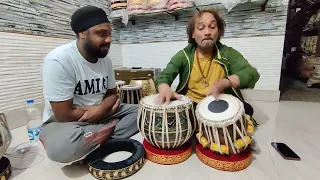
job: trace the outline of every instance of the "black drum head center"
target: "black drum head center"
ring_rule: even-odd
[[[216,101],[213,101],[208,104],[208,110],[213,113],[221,113],[227,110],[229,106],[227,102],[224,100],[220,100]]]

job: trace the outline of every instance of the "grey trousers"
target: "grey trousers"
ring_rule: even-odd
[[[84,122],[57,122],[54,116],[44,123],[39,137],[46,151],[48,158],[54,161],[62,163],[72,163],[83,159],[90,153],[96,149],[105,141],[109,138],[129,138],[138,132],[137,121],[138,105],[128,104],[120,104],[118,112],[107,119],[95,124]]]

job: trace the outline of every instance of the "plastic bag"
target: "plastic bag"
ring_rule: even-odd
[[[311,57],[305,56],[303,57],[302,58],[302,63],[303,61],[302,66],[300,72],[300,76],[304,78],[307,78],[308,79],[312,77],[315,67],[315,61],[317,60],[312,60],[316,57],[310,56]]]
[[[304,52],[309,53],[316,53],[316,48],[317,44],[318,36],[308,36],[310,37],[301,38],[301,47]]]
[[[126,25],[128,24],[129,19],[128,14],[126,9],[118,9],[120,10],[115,10],[110,12],[110,17],[114,18],[121,17],[122,19],[122,23]]]
[[[249,0],[220,0],[220,2],[228,11],[229,12],[236,6],[239,4],[241,4],[246,2]]]
[[[318,26],[320,22],[320,10],[318,10],[313,23],[313,26]]]
[[[180,9],[189,8],[194,6],[194,0],[169,0],[168,9],[171,10],[175,10]]]
[[[148,4],[147,2],[148,11],[151,12],[155,12],[167,10],[167,8],[168,0],[147,0]]]
[[[288,5],[288,2],[290,1],[286,0],[268,0],[267,4],[265,5],[268,7],[277,7],[281,6]]]
[[[110,7],[112,11],[118,10],[121,9],[126,9],[127,7],[127,0],[110,0]]]
[[[195,6],[210,5],[211,4],[218,3],[221,1],[217,0],[194,0],[195,4]]]
[[[319,86],[320,84],[320,65],[315,65],[315,68],[312,76],[307,82],[307,86],[310,87],[315,86]]]
[[[317,76],[320,72],[320,58],[313,55],[311,56],[305,56],[302,58],[303,64],[303,66],[300,73],[302,77],[310,79],[311,78],[316,74],[315,78],[319,78]]]
[[[128,0],[127,7],[128,16],[129,15],[138,14],[142,14],[147,12],[147,0]]]

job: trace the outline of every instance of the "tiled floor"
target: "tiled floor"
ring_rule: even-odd
[[[213,169],[200,162],[194,153],[187,161],[180,164],[169,166],[160,165],[147,161],[141,170],[127,179],[133,179],[140,180],[144,179],[163,180],[175,180],[179,179],[183,180],[232,179],[259,180],[280,179],[278,180],[318,179],[320,168],[320,145],[319,141],[320,133],[320,103],[286,102],[276,103],[278,102],[251,102],[255,110],[255,117],[260,124],[254,137],[260,150],[255,152],[253,161],[247,169],[237,172],[226,172]],[[65,180],[72,179],[87,180],[94,179],[89,173],[86,165],[73,165],[69,166],[53,162],[47,159],[44,151],[40,149],[40,154],[44,155],[44,160],[38,164],[25,170],[13,170],[12,179],[17,180],[33,179],[36,180],[54,180],[58,179]],[[270,144],[273,141],[284,142],[296,152],[301,157],[301,161],[294,161],[284,160],[273,148]],[[14,138],[11,146],[13,147],[27,140],[27,135],[25,127],[12,130]],[[30,165],[31,160],[37,158],[29,155],[29,159],[18,161],[12,161],[13,166],[23,166]],[[125,153],[120,153],[112,157],[118,161],[129,156]],[[140,140],[143,138],[138,134],[132,138]]]
[[[283,90],[281,90],[281,95],[280,99],[281,99],[285,101],[295,101],[314,102],[320,102],[320,88],[315,87],[311,88],[308,88],[307,83],[299,80],[290,79],[290,78],[283,77],[282,81],[283,83]]]

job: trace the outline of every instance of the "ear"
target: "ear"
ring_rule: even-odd
[[[87,37],[87,32],[85,30],[84,32],[80,32],[79,35],[80,38],[82,39],[86,39]]]
[[[84,33],[82,32],[81,32],[79,33],[78,34],[81,39],[85,38],[84,37]]]

